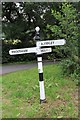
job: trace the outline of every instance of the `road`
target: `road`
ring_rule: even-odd
[[[6,65],[0,66],[0,75],[2,75],[13,72],[20,70],[31,69],[29,68],[37,67],[37,63],[30,63],[28,64],[20,64],[16,65],[14,64],[10,65]],[[43,65],[52,64],[54,64],[54,62],[43,62]]]

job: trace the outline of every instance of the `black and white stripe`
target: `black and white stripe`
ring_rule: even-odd
[[[40,91],[40,103],[45,102],[45,96],[44,83],[43,76],[43,72],[42,59],[42,55],[37,55],[38,66],[39,78]]]

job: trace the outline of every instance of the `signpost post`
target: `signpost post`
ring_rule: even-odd
[[[38,65],[39,78],[40,92],[40,103],[45,103],[46,102],[45,93],[44,84],[43,75],[43,71],[42,58],[42,54],[45,53],[51,52],[53,50],[50,48],[42,48],[40,47],[47,46],[54,46],[63,45],[67,42],[63,39],[57,40],[50,40],[44,41],[40,41],[40,37],[39,34],[40,28],[38,27],[35,28],[36,32],[35,38],[36,42],[36,47],[27,48],[17,49],[13,49],[9,51],[9,54],[12,55],[24,54],[29,53],[36,53],[37,57]]]
[[[40,91],[40,103],[45,103],[46,101],[45,95],[44,84],[43,76],[43,72],[42,59],[42,54],[41,53],[37,53],[37,57],[38,65],[39,79]],[[36,32],[35,39],[37,41],[40,41],[39,32],[40,28],[38,27],[35,28]],[[39,47],[37,44],[37,42],[36,42],[36,46]]]

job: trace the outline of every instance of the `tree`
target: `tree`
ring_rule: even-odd
[[[17,3],[13,2],[7,3],[9,2],[3,2],[2,9],[2,19],[3,17],[2,21],[3,25],[2,26],[4,34],[5,32],[6,38],[7,39],[20,39],[22,42],[22,44],[26,42],[28,43],[30,39],[31,41],[32,39],[33,38],[35,34],[35,30],[34,30],[36,26],[40,26],[41,30],[41,33],[42,39],[44,35],[44,39],[46,36],[44,29],[48,23],[53,24],[54,22],[52,15],[50,14],[51,10],[51,8],[58,9],[60,8],[58,7],[60,3],[49,3],[45,2],[47,3],[40,2],[42,3],[37,2],[39,3],[31,2],[29,3],[25,2],[21,2]]]
[[[80,61],[78,57],[78,41],[79,37],[77,36],[79,36],[78,25],[78,14],[76,10],[72,5],[73,4],[67,3],[62,3],[62,7],[61,5],[60,8],[62,10],[58,11],[54,10],[53,8],[51,13],[57,22],[55,22],[55,25],[47,25],[47,29],[51,31],[53,33],[51,34],[54,38],[58,39],[63,38],[66,40],[66,45],[62,47],[59,48],[62,50],[62,52],[66,54],[66,57],[68,57],[68,60],[66,61],[66,65],[65,69],[67,69],[68,73],[72,73],[77,69],[79,69],[79,65]],[[48,36],[49,37],[50,37],[49,33]],[[57,47],[56,50],[57,52]],[[65,64],[64,65],[65,67]]]

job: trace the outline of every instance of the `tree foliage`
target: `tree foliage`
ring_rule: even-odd
[[[45,35],[43,29],[44,28],[45,28],[48,22],[51,23],[53,19],[48,19],[50,18],[49,17],[51,18],[50,9],[50,7],[54,7],[55,5],[56,4],[44,3],[39,3],[29,2],[31,3],[23,2],[17,3],[13,2],[7,3],[9,2],[4,2],[6,3],[3,3],[2,7],[3,15],[2,13],[3,20],[2,18],[3,27],[2,25],[3,29],[4,34],[5,32],[6,38],[7,39],[20,39],[22,42],[23,45],[23,42],[29,42],[29,40],[33,38],[35,34],[35,30],[34,30],[36,26],[40,26],[41,29],[43,34]]]
[[[55,22],[55,25],[49,25],[48,23],[47,28],[48,29],[52,32],[51,36],[52,34],[53,38],[64,38],[66,41],[66,45],[62,47],[59,48],[62,49],[63,53],[65,53],[68,59],[69,60],[67,60],[63,63],[65,67],[64,66],[65,70],[65,74],[67,69],[68,73],[73,73],[77,68],[78,72],[80,68],[79,69],[80,60],[78,56],[78,49],[79,51],[78,47],[80,46],[78,46],[79,42],[78,44],[79,37],[79,33],[78,29],[79,31],[78,17],[78,13],[76,9],[71,5],[73,4],[67,3],[62,3],[62,7],[61,5],[60,8],[62,10],[58,11],[57,11],[53,9],[52,9],[51,13],[55,18],[57,22]],[[57,49],[56,47],[56,51],[57,53]],[[49,33],[48,36],[49,38]]]

